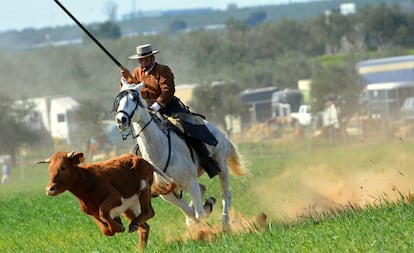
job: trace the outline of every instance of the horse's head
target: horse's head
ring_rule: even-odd
[[[119,94],[115,98],[112,111],[116,114],[115,117],[117,124],[118,129],[122,131],[126,130],[131,124],[131,119],[134,115],[138,107],[146,108],[146,103],[142,98],[140,93],[142,86],[143,88],[143,83],[136,85],[123,85]]]

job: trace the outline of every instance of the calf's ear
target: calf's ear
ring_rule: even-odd
[[[81,152],[76,152],[78,153],[72,152],[71,151],[69,158],[74,162],[72,163],[76,165],[81,163],[84,162],[85,158],[84,159],[84,154]]]

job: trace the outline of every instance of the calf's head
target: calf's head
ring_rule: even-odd
[[[48,167],[50,179],[48,184],[46,188],[46,194],[50,196],[55,196],[69,189],[73,183],[76,178],[76,173],[75,169],[77,165],[84,161],[84,157],[83,153],[79,153],[71,152],[70,153],[61,151],[55,153],[49,158],[45,160],[36,162],[37,163],[46,163],[50,165]]]

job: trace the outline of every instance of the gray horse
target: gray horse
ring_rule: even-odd
[[[175,132],[170,130],[157,122],[159,117],[149,112],[148,107],[140,92],[143,85],[139,84],[137,85],[124,85],[114,102],[114,110],[116,114],[115,118],[120,131],[125,131],[130,128],[139,146],[142,157],[158,168],[157,172],[160,172],[159,168],[164,168],[162,171],[175,181],[178,190],[187,191],[191,198],[191,203],[189,204],[182,198],[173,193],[160,196],[165,200],[177,206],[182,210],[186,217],[186,224],[191,226],[191,224],[207,218],[211,211],[202,204],[202,195],[205,189],[198,184],[198,177],[202,175],[204,171],[198,164],[198,158],[195,151],[191,151],[185,140]],[[219,165],[221,172],[217,175],[220,181],[222,192],[221,198],[223,206],[222,221],[224,230],[230,229],[230,219],[229,214],[231,202],[231,193],[229,187],[229,168],[231,173],[237,176],[242,176],[247,174],[240,156],[235,146],[224,132],[206,120],[205,124],[218,141],[218,145],[212,146],[208,145],[209,152]],[[155,173],[155,181],[162,181],[161,173]]]

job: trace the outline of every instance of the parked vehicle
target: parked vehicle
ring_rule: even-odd
[[[247,129],[253,125],[258,123],[262,123],[267,121],[272,115],[271,102],[272,94],[280,89],[272,85],[271,87],[260,88],[256,89],[247,89],[240,93],[240,99],[242,104],[241,115],[240,113],[241,121],[241,126],[242,130]]]
[[[280,110],[281,104],[284,105],[289,105],[290,107],[290,112],[298,112],[299,110],[300,105],[302,105],[304,100],[303,95],[301,91],[296,89],[283,89],[285,90],[280,90],[273,93],[272,96],[272,116],[274,117],[279,116],[278,114]]]
[[[413,120],[414,118],[414,97],[409,97],[405,99],[403,105],[400,110],[401,114],[401,118],[406,121]]]
[[[306,127],[311,125],[312,116],[311,115],[311,109],[310,105],[302,105],[299,107],[299,111],[296,113],[291,113],[291,116],[294,122],[300,126]]]

